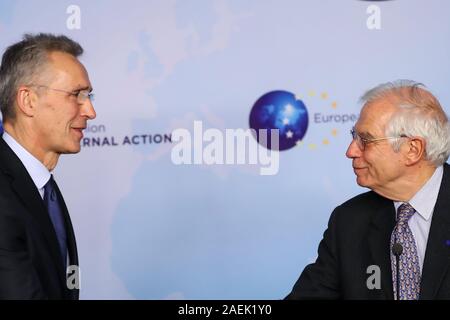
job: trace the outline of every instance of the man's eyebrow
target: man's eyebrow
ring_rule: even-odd
[[[372,134],[366,131],[362,132],[359,132],[359,135],[363,138],[368,139],[372,139],[375,137]]]
[[[93,90],[93,88],[89,86],[84,86],[86,87],[79,87],[73,90],[74,92],[77,91],[86,91],[86,90],[90,92],[94,91]]]

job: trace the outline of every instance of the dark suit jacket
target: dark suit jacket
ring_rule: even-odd
[[[0,299],[78,299],[79,293],[77,289],[69,290],[66,284],[66,277],[56,235],[51,221],[39,192],[22,163],[6,143],[0,137]],[[78,265],[77,249],[72,225],[65,203],[62,199],[62,208],[66,224],[69,258],[70,265]],[[63,199],[60,191],[56,189],[59,198]]]
[[[395,225],[395,210],[393,202],[371,191],[357,196],[337,207],[332,214],[326,231],[318,249],[318,258],[315,263],[309,265],[305,268],[287,299],[394,299],[390,258],[390,237]],[[422,273],[420,299],[450,299],[450,166],[445,163],[443,178],[434,211],[428,239]],[[372,265],[380,266],[381,288],[369,290],[367,284],[367,280],[374,272],[367,273],[367,268]]]

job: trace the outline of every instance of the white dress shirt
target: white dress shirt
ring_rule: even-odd
[[[44,188],[45,184],[50,180],[51,174],[45,166],[22,146],[11,136],[5,131],[3,134],[3,139],[13,151],[21,161],[27,171],[31,177],[39,192],[42,199],[44,196]]]

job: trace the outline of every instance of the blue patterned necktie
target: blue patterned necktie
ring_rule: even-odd
[[[411,230],[408,225],[408,221],[416,211],[410,204],[404,203],[397,209],[397,224],[391,236],[391,249],[394,243],[400,243],[403,248],[403,251],[399,258],[399,272],[400,278],[399,287],[399,295],[397,295],[397,279],[396,258],[391,251],[391,259],[392,275],[394,291],[394,295],[399,300],[419,300],[421,274],[418,255],[415,240]]]
[[[56,183],[51,175],[50,179],[44,187],[44,202],[48,211],[50,217],[55,231],[59,245],[61,254],[63,261],[64,270],[66,270],[67,258],[67,239],[66,230],[65,226],[64,219],[61,208],[55,188],[56,188]]]

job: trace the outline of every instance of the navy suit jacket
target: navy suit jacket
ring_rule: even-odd
[[[69,290],[66,283],[66,275],[56,235],[50,218],[39,192],[27,171],[20,160],[1,137],[0,140],[0,299],[79,299],[79,290],[75,289]],[[75,238],[73,229],[66,205],[62,200],[62,209],[66,225],[69,259],[71,265],[78,265],[78,258]],[[63,198],[58,188],[57,191],[59,199]]]
[[[336,208],[333,212],[323,238],[319,245],[317,262],[307,266],[298,279],[287,299],[394,299],[390,257],[390,239],[395,223],[395,209],[392,201],[371,191],[354,197]],[[433,215],[425,255],[421,281],[420,299],[450,299],[450,166],[445,163],[443,177]],[[370,265],[378,266],[380,271],[381,285],[380,289],[368,289],[367,280],[375,272],[366,270]]]

